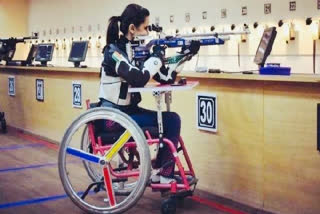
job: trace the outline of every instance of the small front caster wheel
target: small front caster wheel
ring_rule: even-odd
[[[171,198],[170,198],[168,199],[167,199],[162,202],[161,209],[161,213],[164,214],[175,214],[176,212],[176,203],[175,199]]]

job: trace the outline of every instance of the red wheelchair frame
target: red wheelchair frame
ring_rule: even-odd
[[[178,171],[175,171],[175,175],[181,175],[182,183],[173,182],[169,184],[153,183],[149,182],[149,187],[151,187],[153,191],[166,191],[170,190],[171,196],[177,196],[183,197],[192,196],[194,190],[197,182],[193,168],[183,140],[180,135],[178,146],[179,145],[177,150],[173,143],[168,139],[164,138],[163,141],[170,149],[174,157],[175,164],[177,165]],[[96,137],[95,135],[94,124],[90,123],[87,125],[90,142],[91,140],[93,154],[97,154],[104,155],[112,146],[112,144],[108,144],[102,141],[101,137]],[[134,170],[136,162],[134,162],[134,158],[130,158],[127,160],[124,156],[122,152],[119,152],[120,158],[128,165],[126,170],[121,170],[121,172],[117,172],[110,164],[110,174],[116,178],[119,179],[139,176],[139,171]],[[136,142],[128,142],[124,145],[123,149],[129,151],[137,156],[137,160],[140,158],[136,149]],[[160,140],[157,138],[152,138],[152,137],[149,131],[145,131],[146,139],[149,146],[160,143]],[[186,161],[189,170],[185,171],[183,166],[178,155],[179,151],[182,151]],[[91,108],[90,107],[90,101],[86,100],[87,109]],[[192,176],[193,180],[188,182],[187,175]],[[194,185],[193,189],[190,188]]]

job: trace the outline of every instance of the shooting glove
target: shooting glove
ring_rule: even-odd
[[[160,68],[164,65],[165,53],[165,47],[159,46],[160,45],[156,45],[154,46],[153,47],[153,51],[150,57],[144,63],[144,68],[149,71],[151,77],[152,76],[153,76],[160,71]]]

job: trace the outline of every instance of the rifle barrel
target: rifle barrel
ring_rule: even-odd
[[[250,32],[248,31],[240,31],[238,32],[223,32],[211,33],[195,34],[178,34],[177,37],[182,37],[186,38],[191,37],[215,37],[222,36],[237,35],[250,34]]]
[[[25,40],[38,39],[38,37],[34,36],[30,36],[28,37],[23,37],[15,38],[11,37],[11,38],[0,39],[0,42],[14,41],[18,43],[20,42],[24,42]]]

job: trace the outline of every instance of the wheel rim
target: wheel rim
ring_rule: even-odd
[[[63,138],[61,146],[59,153],[59,171],[63,186],[68,195],[76,205],[85,210],[95,213],[115,213],[122,212],[128,209],[133,206],[136,202],[142,195],[147,183],[150,176],[150,154],[149,149],[144,136],[141,130],[134,121],[124,114],[119,111],[113,109],[107,108],[96,108],[98,109],[93,109],[86,112],[76,119],[67,130]],[[137,149],[139,153],[144,154],[141,158],[142,166],[140,170],[140,175],[138,180],[135,186],[132,191],[128,197],[118,204],[112,207],[99,207],[88,203],[80,198],[80,197],[74,189],[72,184],[70,182],[66,168],[66,151],[71,141],[72,137],[77,130],[83,125],[88,123],[88,122],[100,119],[115,119],[115,117],[120,125],[126,128],[137,143]]]

